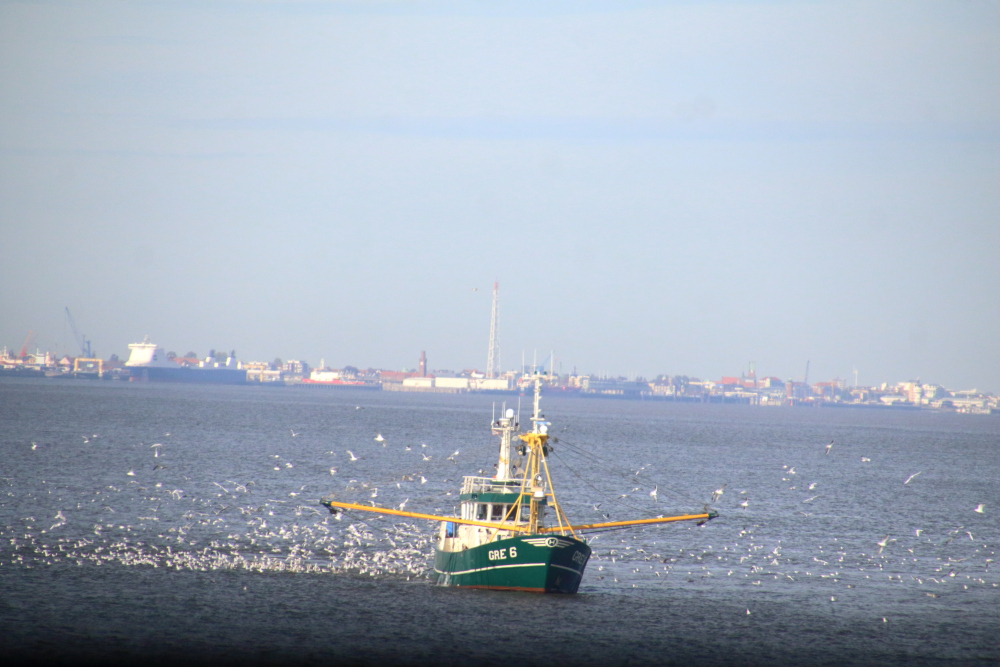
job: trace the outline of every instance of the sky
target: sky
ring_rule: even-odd
[[[499,281],[501,366],[511,369],[554,352],[556,371],[651,377],[663,373],[715,379],[747,372],[798,380],[843,379],[863,385],[919,379],[955,389],[1000,390],[1000,4],[993,2],[473,2],[183,2],[96,2],[0,2],[0,344],[18,350],[30,330],[41,349],[76,354],[66,306],[98,355],[127,357],[127,345],[144,337],[177,354],[232,348],[242,360],[301,359],[334,367],[414,368],[422,350],[431,369],[486,369],[493,281]]]

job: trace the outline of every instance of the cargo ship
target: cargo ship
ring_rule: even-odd
[[[180,364],[166,357],[156,344],[150,342],[147,335],[142,342],[129,344],[130,354],[125,366],[129,373],[129,380],[137,382],[158,382],[220,384],[247,384],[247,373],[235,359],[235,353],[231,352],[225,362],[218,362],[212,357],[208,357],[196,366]]]
[[[689,520],[705,522],[719,515],[706,508],[702,513],[634,520],[572,525],[557,502],[547,462],[550,450],[547,422],[540,412],[540,375],[534,377],[534,406],[531,431],[517,436],[520,443],[515,447],[514,434],[520,426],[513,409],[503,409],[501,416],[491,423],[492,434],[500,436],[500,451],[496,475],[492,477],[465,476],[461,487],[459,516],[449,517],[382,508],[336,501],[332,494],[320,500],[330,511],[357,510],[440,522],[431,576],[440,586],[570,594],[577,592],[592,551],[582,534],[586,531]],[[520,468],[511,458],[515,451],[520,457]]]

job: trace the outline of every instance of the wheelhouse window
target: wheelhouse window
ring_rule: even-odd
[[[476,520],[485,521],[487,517],[487,505],[483,503],[476,504]]]
[[[492,504],[491,513],[491,520],[498,521],[502,520],[505,515],[505,505],[501,504]]]

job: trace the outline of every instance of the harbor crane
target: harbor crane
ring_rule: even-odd
[[[74,319],[67,306],[65,310],[68,322],[78,346],[80,347],[82,357],[87,358],[92,358],[91,345],[90,341],[83,335],[79,333]]]
[[[33,330],[29,330],[20,350],[19,358],[23,360],[27,358],[28,354],[27,350],[30,344],[32,344],[36,335]]]

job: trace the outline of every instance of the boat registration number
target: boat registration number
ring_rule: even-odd
[[[508,553],[510,558],[517,558],[517,552],[516,547],[512,546],[512,547],[495,550],[490,550],[488,553],[488,557],[490,561],[508,559]]]

